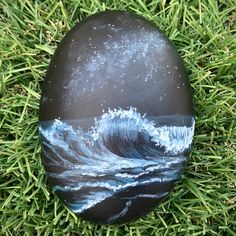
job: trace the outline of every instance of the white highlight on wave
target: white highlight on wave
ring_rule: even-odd
[[[111,190],[114,192],[118,192],[118,190],[124,189],[128,187],[133,187],[139,185],[143,185],[157,182],[161,183],[162,182],[167,182],[173,180],[173,178],[171,177],[155,177],[157,178],[152,178],[148,180],[142,181],[137,181],[125,184],[121,184],[116,186],[105,182],[94,183],[90,182],[82,183],[78,184],[76,187],[66,186],[55,186],[54,188],[55,192],[56,190],[65,191],[77,191],[83,188],[84,187],[103,187],[107,189]],[[177,170],[176,172],[178,172]]]
[[[152,178],[148,180],[142,181],[137,181],[125,184],[121,184],[117,186],[113,186],[108,183],[104,182],[92,183],[82,183],[75,187],[67,186],[56,186],[54,187],[54,191],[58,190],[63,191],[77,191],[84,187],[88,186],[89,187],[103,187],[112,191],[107,192],[98,192],[94,193],[88,197],[86,204],[79,208],[80,209],[72,210],[76,213],[81,213],[86,210],[99,203],[111,196],[115,193],[126,188],[131,187],[153,183],[158,182],[167,182],[173,180],[173,178],[169,178],[165,177],[160,178],[156,177],[157,178]],[[159,198],[164,196],[168,194],[167,191],[166,193],[160,194],[161,193],[155,194],[139,194],[134,197],[129,198],[134,199],[139,197],[152,198]]]
[[[100,119],[95,121],[95,125],[92,129],[91,134],[96,142],[102,134],[110,132],[108,124],[108,121],[118,119],[127,119],[135,122],[135,126],[139,129],[135,133],[137,136],[138,132],[146,131],[151,137],[151,140],[156,143],[157,146],[161,146],[165,148],[166,153],[175,155],[183,152],[190,147],[193,138],[195,125],[194,118],[192,118],[192,123],[190,127],[184,126],[170,126],[164,125],[166,126],[157,127],[154,121],[150,121],[150,120],[146,118],[146,114],[142,115],[138,112],[136,108],[130,107],[129,110],[119,109],[112,109],[114,110],[109,109],[108,112],[103,114]]]
[[[128,212],[129,208],[133,202],[134,199],[141,198],[154,198],[152,199],[164,197],[169,194],[167,193],[169,192],[163,192],[165,193],[151,194],[137,194],[136,196],[129,198],[126,199],[131,199],[127,201],[124,208],[118,213],[115,215],[111,217],[106,221],[109,223],[111,223],[123,216]]]

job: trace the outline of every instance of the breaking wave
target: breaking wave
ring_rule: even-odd
[[[168,182],[178,179],[182,171],[186,160],[185,155],[190,148],[194,132],[194,118],[191,116],[175,116],[147,118],[145,115],[141,115],[136,109],[131,107],[127,110],[119,109],[109,110],[101,116],[94,119],[71,121],[62,121],[58,120],[48,121],[44,121],[40,123],[40,132],[42,143],[43,156],[42,160],[50,180],[57,194],[63,194],[66,204],[76,213],[81,213],[119,192],[123,191],[130,187],[146,185],[159,182]],[[140,194],[126,199],[129,207],[133,199],[141,197],[152,198],[159,198],[167,195],[169,192],[159,192],[156,194]],[[170,120],[179,120],[179,124]],[[124,214],[125,208],[121,213]],[[90,128],[84,128],[84,125]],[[162,125],[166,123],[169,125]]]

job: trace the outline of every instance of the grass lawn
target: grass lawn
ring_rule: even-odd
[[[99,235],[110,236],[191,235],[236,235],[236,49],[236,0],[178,0],[174,1],[162,0],[124,0],[116,1],[106,0],[102,1],[76,0],[0,0],[0,227],[0,235],[64,235],[68,236],[77,235],[94,236]],[[92,14],[107,9],[119,9],[135,12],[154,22],[172,41],[178,49],[185,62],[194,94],[194,100],[196,108],[196,129],[192,152],[188,160],[188,164],[182,179],[178,184],[170,197],[146,217],[126,225],[106,226],[95,225],[79,218],[62,205],[56,196],[50,191],[40,159],[40,147],[38,129],[38,111],[42,83],[51,57],[57,45],[66,33],[75,23]]]

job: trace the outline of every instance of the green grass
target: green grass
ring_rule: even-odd
[[[235,0],[181,0],[177,1],[153,0],[90,1],[86,0],[0,0],[0,7],[0,227],[0,235],[64,235],[68,236],[77,235],[94,236],[98,235],[111,236],[190,235],[236,235],[236,4]],[[56,196],[50,191],[40,159],[40,147],[38,129],[38,112],[41,87],[49,61],[58,43],[74,24],[87,16],[107,9],[120,9],[135,12],[154,22],[171,39],[178,49],[185,62],[193,89],[196,109],[196,129],[192,152],[188,160],[188,165],[183,177],[169,198],[146,217],[126,225],[108,226],[99,226],[78,218],[61,204]]]

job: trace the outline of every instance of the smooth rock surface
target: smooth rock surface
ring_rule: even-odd
[[[49,66],[43,87],[40,108],[40,131],[42,146],[42,159],[50,184],[57,195],[72,211],[86,219],[103,224],[123,223],[141,216],[147,213],[168,196],[175,183],[180,177],[186,162],[186,156],[190,149],[194,131],[194,120],[191,88],[188,81],[183,63],[177,51],[168,39],[157,29],[155,25],[141,17],[130,13],[119,11],[106,11],[89,17],[72,28],[58,46]]]

